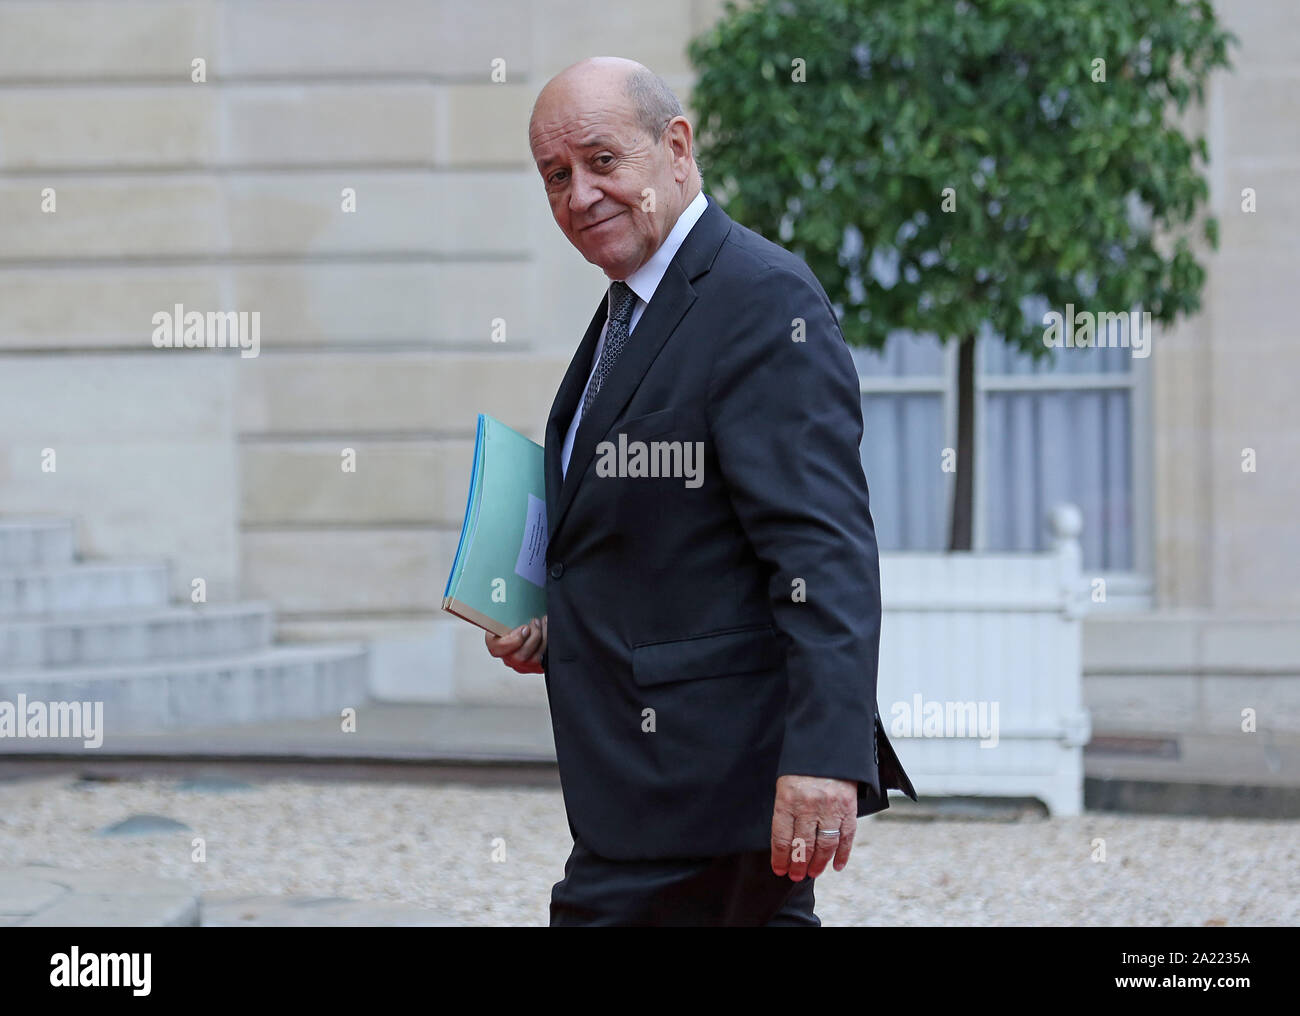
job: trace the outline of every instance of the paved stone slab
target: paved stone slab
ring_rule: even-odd
[[[110,926],[198,926],[200,920],[199,895],[185,882],[117,872],[72,870],[34,864],[18,868],[0,870],[0,924],[11,926],[101,927]]]
[[[423,908],[399,904],[359,901],[336,897],[255,896],[225,892],[204,894],[202,898],[202,926],[207,927],[376,927],[384,926],[421,927],[463,926],[463,922]]]
[[[51,905],[68,891],[65,887],[39,877],[25,874],[19,871],[0,871],[0,917],[14,918],[25,917]]]
[[[165,896],[137,896],[126,892],[111,894],[68,894],[52,905],[24,919],[19,927],[195,927],[200,925],[199,899],[184,888]]]

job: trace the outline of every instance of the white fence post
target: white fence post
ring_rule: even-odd
[[[1053,547],[1059,559],[1062,606],[1068,627],[1063,643],[1064,663],[1063,672],[1075,675],[1062,716],[1062,745],[1068,749],[1078,748],[1079,754],[1080,786],[1082,779],[1082,748],[1091,738],[1090,716],[1082,703],[1082,640],[1081,621],[1088,611],[1089,597],[1082,570],[1082,549],[1079,540],[1083,524],[1082,514],[1074,504],[1065,503],[1054,507],[1049,516]]]

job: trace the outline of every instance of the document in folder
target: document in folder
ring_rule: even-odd
[[[545,614],[547,530],[543,447],[487,414],[479,414],[469,494],[459,544],[442,602],[442,609],[500,636]]]

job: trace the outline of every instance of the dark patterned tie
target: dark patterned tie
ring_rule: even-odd
[[[629,323],[637,298],[635,293],[623,281],[613,281],[609,291],[609,309],[608,325],[601,355],[584,397],[582,414],[584,418],[622,351],[629,337]]]

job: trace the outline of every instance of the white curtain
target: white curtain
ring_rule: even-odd
[[[1085,567],[1108,571],[1133,569],[1132,363],[1127,348],[1059,350],[1055,362],[1035,361],[997,341],[981,341],[977,359],[980,381],[1101,375],[1096,386],[1043,389],[1027,379],[1024,390],[1002,388],[981,392],[977,469],[982,473],[982,525],[975,538],[979,550],[1040,551],[1047,548],[1046,514],[1052,505],[1068,500],[1080,506],[1085,521],[1082,537]],[[861,450],[881,550],[935,551],[946,548],[951,475],[941,470],[941,454],[953,439],[944,432],[945,404],[955,398],[948,359],[936,339],[899,333],[882,354],[854,349],[859,373],[872,390],[863,394],[864,435]]]

